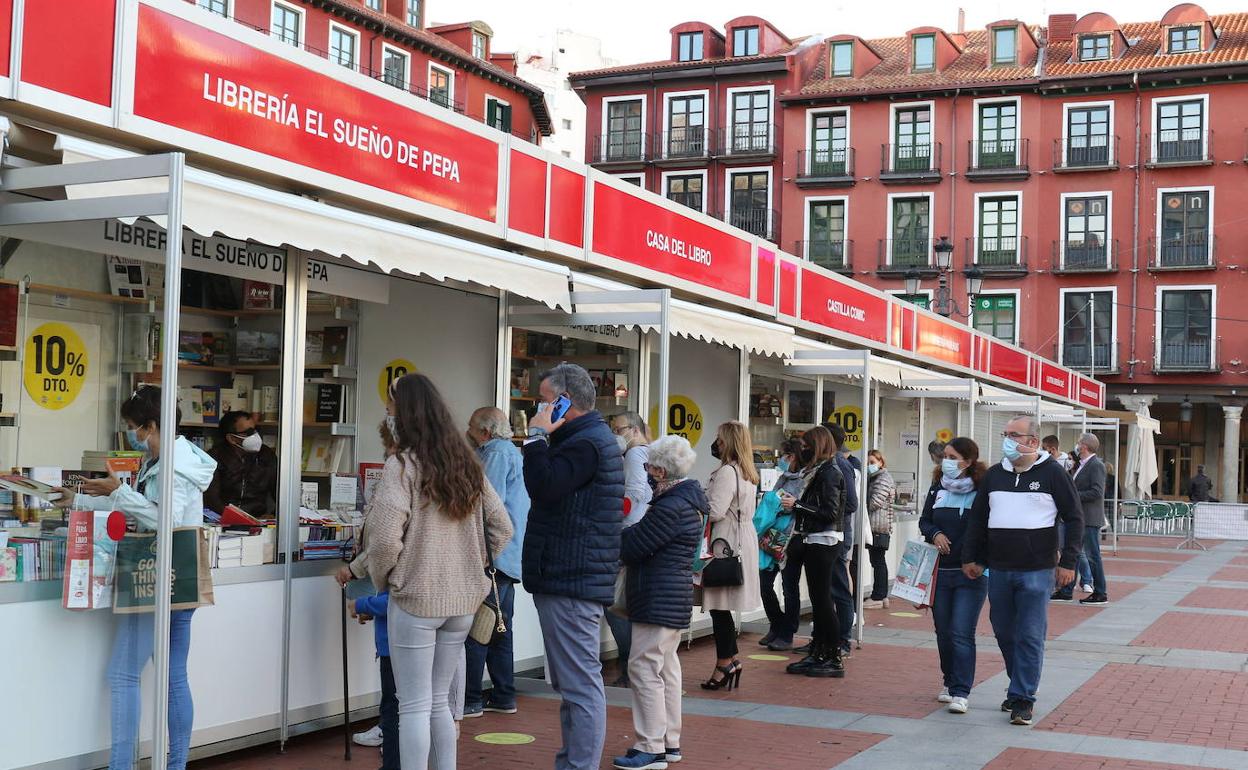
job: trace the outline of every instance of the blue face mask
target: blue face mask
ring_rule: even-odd
[[[143,451],[147,451],[149,447],[147,440],[140,440],[137,436],[137,429],[126,429],[127,442],[136,450]]]
[[[786,458],[782,458],[777,462],[777,467],[782,473],[788,471],[790,466],[788,461]]]
[[[880,466],[876,463],[868,463],[868,475],[873,475],[877,474],[880,470]]]
[[[1017,441],[1011,438],[1005,437],[1002,443],[1002,453],[1009,461],[1014,462],[1018,460],[1023,454]]]
[[[941,461],[941,467],[943,475],[950,478],[955,478],[962,472],[956,459],[946,458]]]

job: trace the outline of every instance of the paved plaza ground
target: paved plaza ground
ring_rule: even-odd
[[[739,692],[703,692],[697,684],[710,673],[714,645],[705,638],[682,650],[686,695],[682,770],[768,770],[989,768],[993,770],[1155,770],[1186,768],[1248,768],[1248,544],[1207,542],[1208,552],[1175,550],[1178,538],[1122,537],[1117,555],[1105,551],[1111,605],[1095,608],[1063,604],[1050,606],[1048,652],[1033,727],[1014,727],[998,709],[1007,685],[985,610],[980,622],[978,681],[968,715],[951,715],[935,702],[940,676],[930,617],[894,600],[889,610],[868,611],[863,646],[854,652],[844,680],[816,680],[785,675],[783,667],[797,656],[769,654],[755,643],[761,628],[748,624],[740,641],[745,670]],[[527,680],[517,716],[489,715],[464,722],[459,765],[462,770],[519,770],[551,767],[558,744],[558,703],[542,681]],[[282,756],[269,746],[191,763],[194,770],[320,770],[379,767],[378,750],[355,747],[353,761],[344,761],[340,730],[299,736]],[[622,753],[633,742],[628,691],[611,689],[607,753]],[[500,733],[520,735],[525,742],[511,745],[483,742]]]

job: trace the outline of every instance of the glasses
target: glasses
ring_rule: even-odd
[[[240,438],[245,438],[255,434],[259,431],[254,427],[248,430],[230,434],[231,435]]]
[[[1028,434],[1012,432],[1003,432],[1001,437],[1013,439],[1017,441],[1026,438],[1035,438],[1036,434]]]

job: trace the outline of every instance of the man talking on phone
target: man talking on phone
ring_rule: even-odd
[[[596,408],[597,390],[587,370],[564,362],[541,375],[539,412],[530,420],[524,447],[524,479],[531,503],[523,546],[521,567],[524,587],[533,597],[543,634],[549,682],[561,698],[560,717],[563,745],[555,757],[554,770],[596,770],[600,763],[606,731],[606,700],[599,659],[599,627],[605,608],[613,603],[619,557],[625,497],[623,457],[614,434]]]

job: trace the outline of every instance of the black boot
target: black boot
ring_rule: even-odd
[[[790,674],[803,675],[813,666],[818,662],[818,656],[816,652],[818,648],[812,641],[811,650],[805,657],[800,660],[790,664],[786,668],[786,672]]]
[[[845,672],[839,650],[839,645],[834,645],[821,650],[814,663],[803,671],[804,675],[813,678],[844,678]]]

